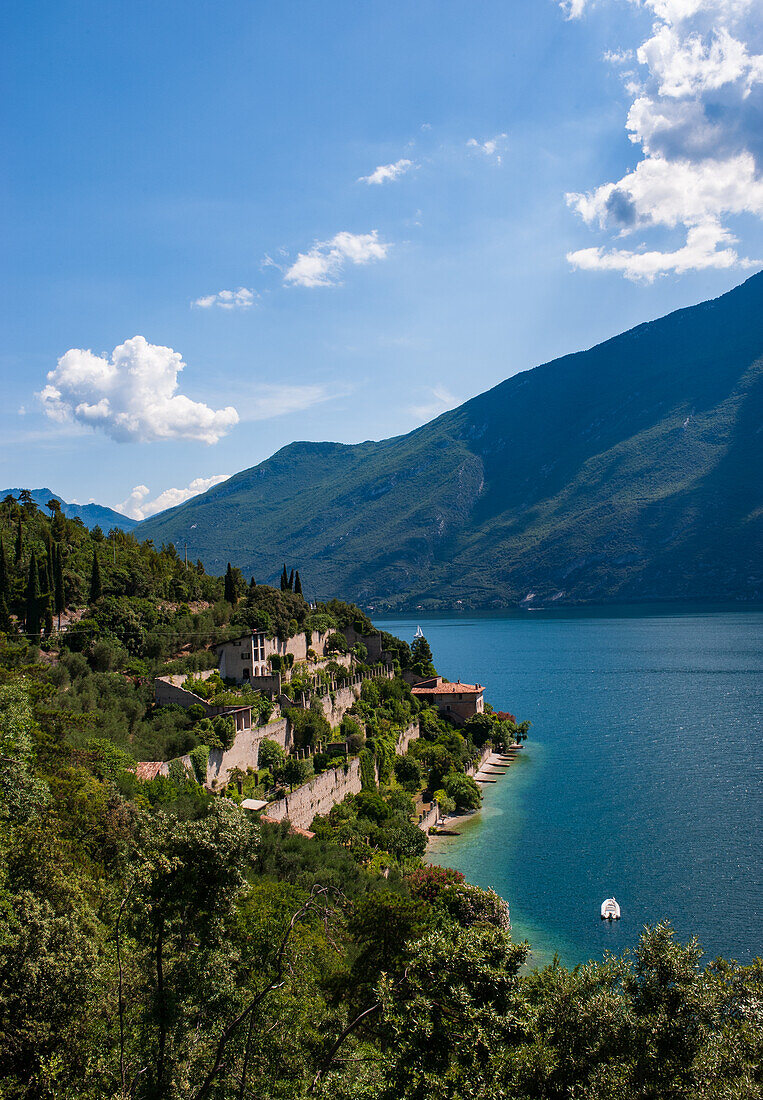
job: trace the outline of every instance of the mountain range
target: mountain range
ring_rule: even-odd
[[[49,500],[54,499],[58,501],[64,515],[68,518],[79,518],[89,530],[98,525],[106,532],[115,527],[129,532],[137,525],[137,521],[133,520],[110,508],[93,503],[83,505],[67,502],[48,488],[40,488],[29,490],[31,497],[40,508],[46,509]],[[17,488],[0,490],[0,501],[10,494],[17,498],[21,490]]]
[[[175,544],[219,573],[229,561],[260,581],[275,582],[284,563],[299,568],[307,594],[337,594],[376,608],[497,607],[519,605],[679,599],[754,599],[763,595],[761,556],[761,392],[763,378],[763,272],[723,296],[643,324],[601,344],[516,375],[404,436],[356,445],[297,441],[203,494],[138,525],[137,536]]]

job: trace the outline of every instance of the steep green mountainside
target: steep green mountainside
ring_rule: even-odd
[[[137,521],[107,507],[92,503],[84,505],[67,502],[47,488],[29,490],[31,497],[40,508],[45,509],[49,500],[54,499],[58,501],[65,517],[70,519],[79,518],[90,530],[99,525],[105,533],[115,527],[125,531],[130,531],[137,525]],[[0,490],[0,500],[5,499],[9,494],[18,497],[22,489],[16,488]]]
[[[507,606],[532,599],[564,602],[685,598],[751,599],[763,595],[763,568],[760,563],[761,388],[763,384],[763,272],[721,297],[645,324],[597,346],[514,376],[406,436],[355,445],[298,442],[181,506],[140,524],[137,537],[184,545],[212,571],[221,572],[229,560],[262,581],[276,580],[284,561],[298,565],[308,593],[332,592],[379,606]]]

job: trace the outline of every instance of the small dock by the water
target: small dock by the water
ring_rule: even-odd
[[[504,753],[492,753],[479,769],[474,776],[475,781],[479,783],[495,783],[499,777],[503,776],[509,767],[516,760],[522,744],[516,743],[507,748]]]

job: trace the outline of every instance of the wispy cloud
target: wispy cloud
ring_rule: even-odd
[[[142,520],[165,510],[183,503],[191,498],[228,479],[229,473],[194,479],[186,488],[167,488],[152,499],[148,499],[152,491],[143,484],[134,487],[126,500],[117,505],[117,511],[135,520]]]
[[[569,20],[580,18],[588,6],[590,6],[591,0],[558,0],[560,6],[563,10]]]
[[[239,419],[236,409],[230,406],[216,410],[178,393],[178,374],[186,367],[180,354],[171,348],[150,344],[139,334],[116,347],[110,357],[96,355],[90,350],[70,349],[58,361],[56,368],[47,374],[48,383],[38,395],[47,416],[60,423],[73,422],[92,429],[100,429],[119,442],[148,442],[173,439],[195,440],[211,444],[226,435]]]
[[[214,307],[229,311],[236,310],[246,310],[250,308],[258,295],[253,290],[240,286],[237,290],[223,290],[216,293],[200,297],[192,301],[192,307],[203,309],[209,309]]]
[[[481,142],[474,138],[470,138],[467,142],[467,147],[472,148],[478,151],[488,157],[495,157],[497,163],[501,163],[502,158],[501,155],[502,144],[508,136],[505,132],[483,142]]]
[[[360,176],[358,182],[363,182],[367,184],[381,184],[395,180],[415,167],[412,161],[408,159],[402,159],[390,164],[377,166],[372,173],[366,176]]]
[[[339,396],[336,390],[326,385],[316,384],[294,385],[259,385],[249,398],[245,397],[239,404],[242,418],[247,421],[265,420],[302,411]]]
[[[417,421],[426,422],[438,416],[442,413],[458,405],[458,399],[443,386],[437,386],[427,390],[430,399],[419,405],[408,406],[408,411]]]
[[[337,285],[346,264],[361,265],[386,258],[391,246],[379,239],[378,232],[374,230],[365,234],[355,234],[344,231],[338,233],[328,241],[318,242],[307,252],[298,254],[297,258],[284,274],[284,282],[290,285],[306,287],[320,287]]]
[[[602,56],[602,59],[609,64],[618,65],[626,64],[634,59],[634,52],[630,49],[622,49],[618,50],[606,50]]]

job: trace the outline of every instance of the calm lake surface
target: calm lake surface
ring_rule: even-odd
[[[464,614],[379,620],[378,626],[410,641],[419,623],[432,647],[436,668],[448,678],[485,684],[487,701],[533,724],[518,762],[495,785],[485,785],[483,810],[460,827],[461,836],[432,843],[430,861],[460,869],[472,882],[494,889],[510,903],[514,936],[530,939],[535,963],[548,962],[555,951],[568,966],[634,944],[643,925],[670,918],[682,939],[696,934],[708,954],[747,960],[763,952],[763,707],[763,615],[762,611],[640,609]],[[614,893],[621,905],[624,919],[612,925],[599,920],[600,901]]]

